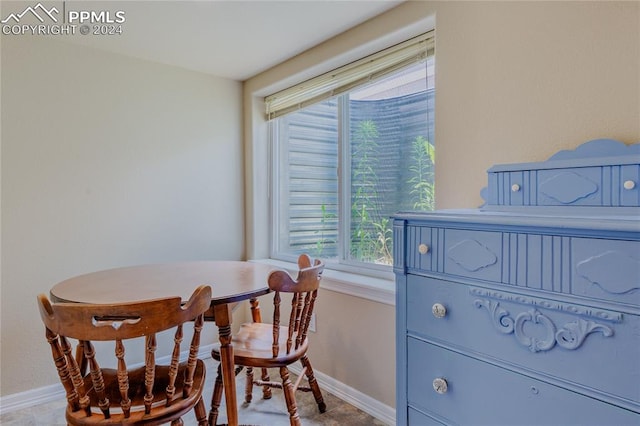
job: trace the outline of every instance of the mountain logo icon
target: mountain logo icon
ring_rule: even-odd
[[[26,15],[30,14],[34,16],[42,23],[45,21],[43,16],[48,16],[53,22],[57,23],[58,21],[56,16],[54,16],[54,12],[57,15],[59,12],[57,8],[53,7],[49,10],[40,3],[33,7],[29,6],[20,13],[13,13],[9,14],[6,18],[0,21],[2,24],[6,24],[12,20],[16,23],[19,23],[22,18]]]

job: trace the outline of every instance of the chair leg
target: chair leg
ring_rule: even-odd
[[[171,421],[171,426],[184,426],[184,423],[181,418],[178,418],[178,419]]]
[[[272,395],[271,389],[269,386],[265,385],[264,387],[263,385],[263,399],[271,399]],[[261,372],[261,377],[262,381],[267,382],[271,381],[270,380],[268,369],[262,367]]]
[[[223,385],[221,367],[219,363],[217,370],[217,374],[215,382],[214,387],[211,403],[211,409],[209,415],[208,421],[209,425],[214,426],[216,425],[217,419],[219,413],[218,411],[221,401],[223,390]]]
[[[312,367],[310,361],[306,355],[300,359],[304,368],[306,366],[306,375],[308,382],[313,394],[319,409],[320,413],[324,413],[326,410],[326,405],[324,401],[321,393],[320,388],[314,375]]]
[[[247,367],[246,373],[245,394],[245,402],[249,404],[252,400],[252,396],[253,380],[254,380],[253,373],[253,368],[249,367]]]
[[[301,426],[301,421],[298,414],[295,396],[295,392],[293,384],[290,379],[289,372],[286,367],[280,367],[280,374],[282,379],[282,383],[284,394],[285,399],[287,407],[290,417],[290,426]]]
[[[206,409],[203,398],[201,396],[195,407],[195,416],[198,422],[198,426],[208,426],[208,422]]]

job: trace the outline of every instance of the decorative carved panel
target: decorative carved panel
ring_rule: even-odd
[[[534,306],[547,309],[560,311],[594,318],[618,323],[622,321],[622,315],[618,312],[608,310],[589,307],[540,298],[491,290],[471,287],[469,291],[472,295],[485,298],[489,298]]]
[[[559,328],[553,320],[534,308],[518,314],[514,317],[505,309],[501,307],[499,302],[486,299],[476,299],[473,304],[478,308],[484,307],[490,315],[495,329],[504,334],[514,333],[517,341],[532,352],[549,351],[557,345],[569,350],[574,350],[580,347],[590,333],[600,332],[606,337],[613,336],[613,329],[609,326],[580,318],[565,324]],[[540,326],[544,329],[544,336],[540,337],[529,333],[526,326],[527,321]]]
[[[624,294],[636,290],[640,290],[640,260],[629,256],[629,254],[616,251],[608,251],[599,255],[583,260],[576,265],[577,273],[591,283],[598,286],[604,291],[613,294]]]
[[[545,195],[563,204],[571,204],[598,191],[598,185],[585,177],[573,172],[563,172],[553,176],[540,184],[540,192]]]
[[[491,250],[476,240],[466,239],[456,244],[450,248],[447,254],[450,259],[467,271],[474,272],[487,267],[496,263],[499,258]]]

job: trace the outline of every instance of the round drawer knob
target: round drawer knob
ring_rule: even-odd
[[[519,192],[521,188],[519,184],[513,184],[511,187],[512,192]]]
[[[444,394],[446,393],[448,389],[448,385],[447,381],[443,378],[437,378],[433,380],[433,387],[436,392],[440,394]]]
[[[624,182],[623,187],[627,190],[631,190],[635,188],[636,184],[635,182],[631,180],[628,180]]]
[[[432,312],[435,318],[442,318],[446,316],[446,307],[443,305],[439,303],[435,303],[432,307]]]
[[[418,250],[420,254],[424,254],[428,253],[429,249],[429,246],[425,244],[421,244],[418,246]]]

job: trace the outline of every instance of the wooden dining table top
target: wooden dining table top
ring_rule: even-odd
[[[185,302],[199,285],[209,285],[212,289],[212,305],[233,303],[269,293],[267,281],[269,274],[276,269],[272,265],[243,261],[189,261],[183,262],[154,264],[124,267],[93,272],[73,277],[60,282],[52,287],[50,291],[51,298],[57,302],[73,302],[102,304],[136,302],[144,300],[180,296]]]

